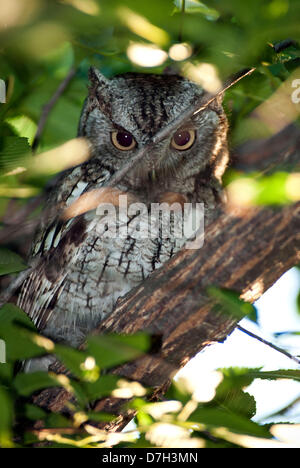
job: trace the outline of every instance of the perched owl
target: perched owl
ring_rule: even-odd
[[[80,200],[104,194],[105,201],[117,207],[116,198],[121,194],[127,197],[127,207],[134,203],[141,203],[148,210],[152,204],[173,201],[195,204],[199,202],[204,203],[206,223],[213,218],[213,211],[219,203],[221,190],[220,180],[228,160],[227,143],[227,120],[219,98],[214,100],[207,108],[196,114],[173,133],[158,143],[117,185],[101,192],[101,188],[109,186],[110,179],[121,168],[161,129],[192,105],[200,97],[205,95],[205,91],[195,83],[176,75],[161,75],[129,73],[108,80],[94,67],[89,72],[90,83],[88,96],[84,104],[79,125],[78,135],[87,139],[91,148],[90,158],[80,165],[72,168],[60,175],[45,206],[40,226],[36,235],[31,254],[34,269],[24,283],[17,303],[31,318],[41,333],[57,342],[66,343],[76,347],[84,341],[85,336],[112,312],[118,298],[140,283],[184,246],[187,237],[176,237],[173,230],[168,236],[162,236],[160,228],[156,232],[156,236],[136,235],[135,215],[128,212],[110,222],[116,230],[112,236],[108,223],[103,227],[103,219],[109,217],[109,213],[98,210],[96,206],[75,210]],[[48,368],[51,358],[31,359],[26,364],[26,371]],[[174,210],[171,220],[173,227],[182,222]],[[140,217],[139,233],[143,231],[147,213]]]

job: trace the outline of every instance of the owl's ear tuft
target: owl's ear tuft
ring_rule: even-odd
[[[93,88],[100,86],[101,87],[110,85],[109,84],[109,80],[103,75],[100,72],[96,67],[90,67],[89,70],[88,75],[90,83],[90,87]]]
[[[92,66],[89,70],[89,102],[97,102],[98,105],[103,113],[109,118],[111,117],[111,107],[112,93],[110,87],[110,82],[105,76],[101,74],[99,70]]]

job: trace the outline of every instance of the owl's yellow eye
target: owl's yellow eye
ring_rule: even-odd
[[[194,143],[196,134],[194,130],[178,130],[173,136],[172,140],[171,141],[171,146],[177,150],[183,151],[189,149],[193,144]]]
[[[134,138],[129,132],[121,131],[115,131],[111,133],[111,138],[112,142],[116,148],[123,151],[127,151],[132,149],[136,146],[136,142]]]

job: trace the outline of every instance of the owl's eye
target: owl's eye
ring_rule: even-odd
[[[194,130],[178,130],[173,136],[171,143],[171,146],[177,150],[181,150],[181,151],[189,149],[193,144],[195,140],[196,135]]]
[[[132,149],[136,146],[136,142],[134,138],[129,132],[121,131],[115,131],[111,133],[111,138],[112,142],[116,148],[123,151],[127,151]]]

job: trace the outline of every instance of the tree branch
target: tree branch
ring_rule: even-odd
[[[288,352],[282,348],[279,347],[267,340],[266,340],[250,331],[239,325],[238,324],[236,328],[249,336],[255,339],[269,347],[280,353],[284,355],[295,362],[299,365],[300,365],[300,359]]]
[[[182,250],[161,269],[156,271],[149,279],[120,300],[112,315],[101,323],[97,332],[134,333],[142,329],[161,336],[163,345],[156,354],[140,358],[138,362],[125,364],[117,371],[124,376],[140,381],[147,385],[162,385],[171,372],[179,368],[198,352],[213,341],[223,341],[237,323],[234,319],[215,310],[215,303],[206,295],[206,288],[211,285],[237,290],[246,301],[254,302],[267,289],[288,269],[300,260],[299,251],[300,203],[278,210],[267,208],[252,210],[242,214],[234,213],[224,213],[208,228],[204,247],[198,251]]]
[[[59,98],[61,96],[76,73],[76,68],[72,66],[66,76],[60,84],[48,102],[43,106],[40,118],[39,119],[37,129],[32,146],[32,150],[36,149],[39,144],[40,140],[42,134],[48,118],[49,114]]]
[[[256,171],[271,172],[275,170],[299,170],[300,164],[299,150],[300,146],[300,133],[298,125],[291,123],[278,133],[267,139],[261,140],[256,140],[245,143],[234,151],[231,157],[233,167],[239,170],[250,172],[251,171]]]

